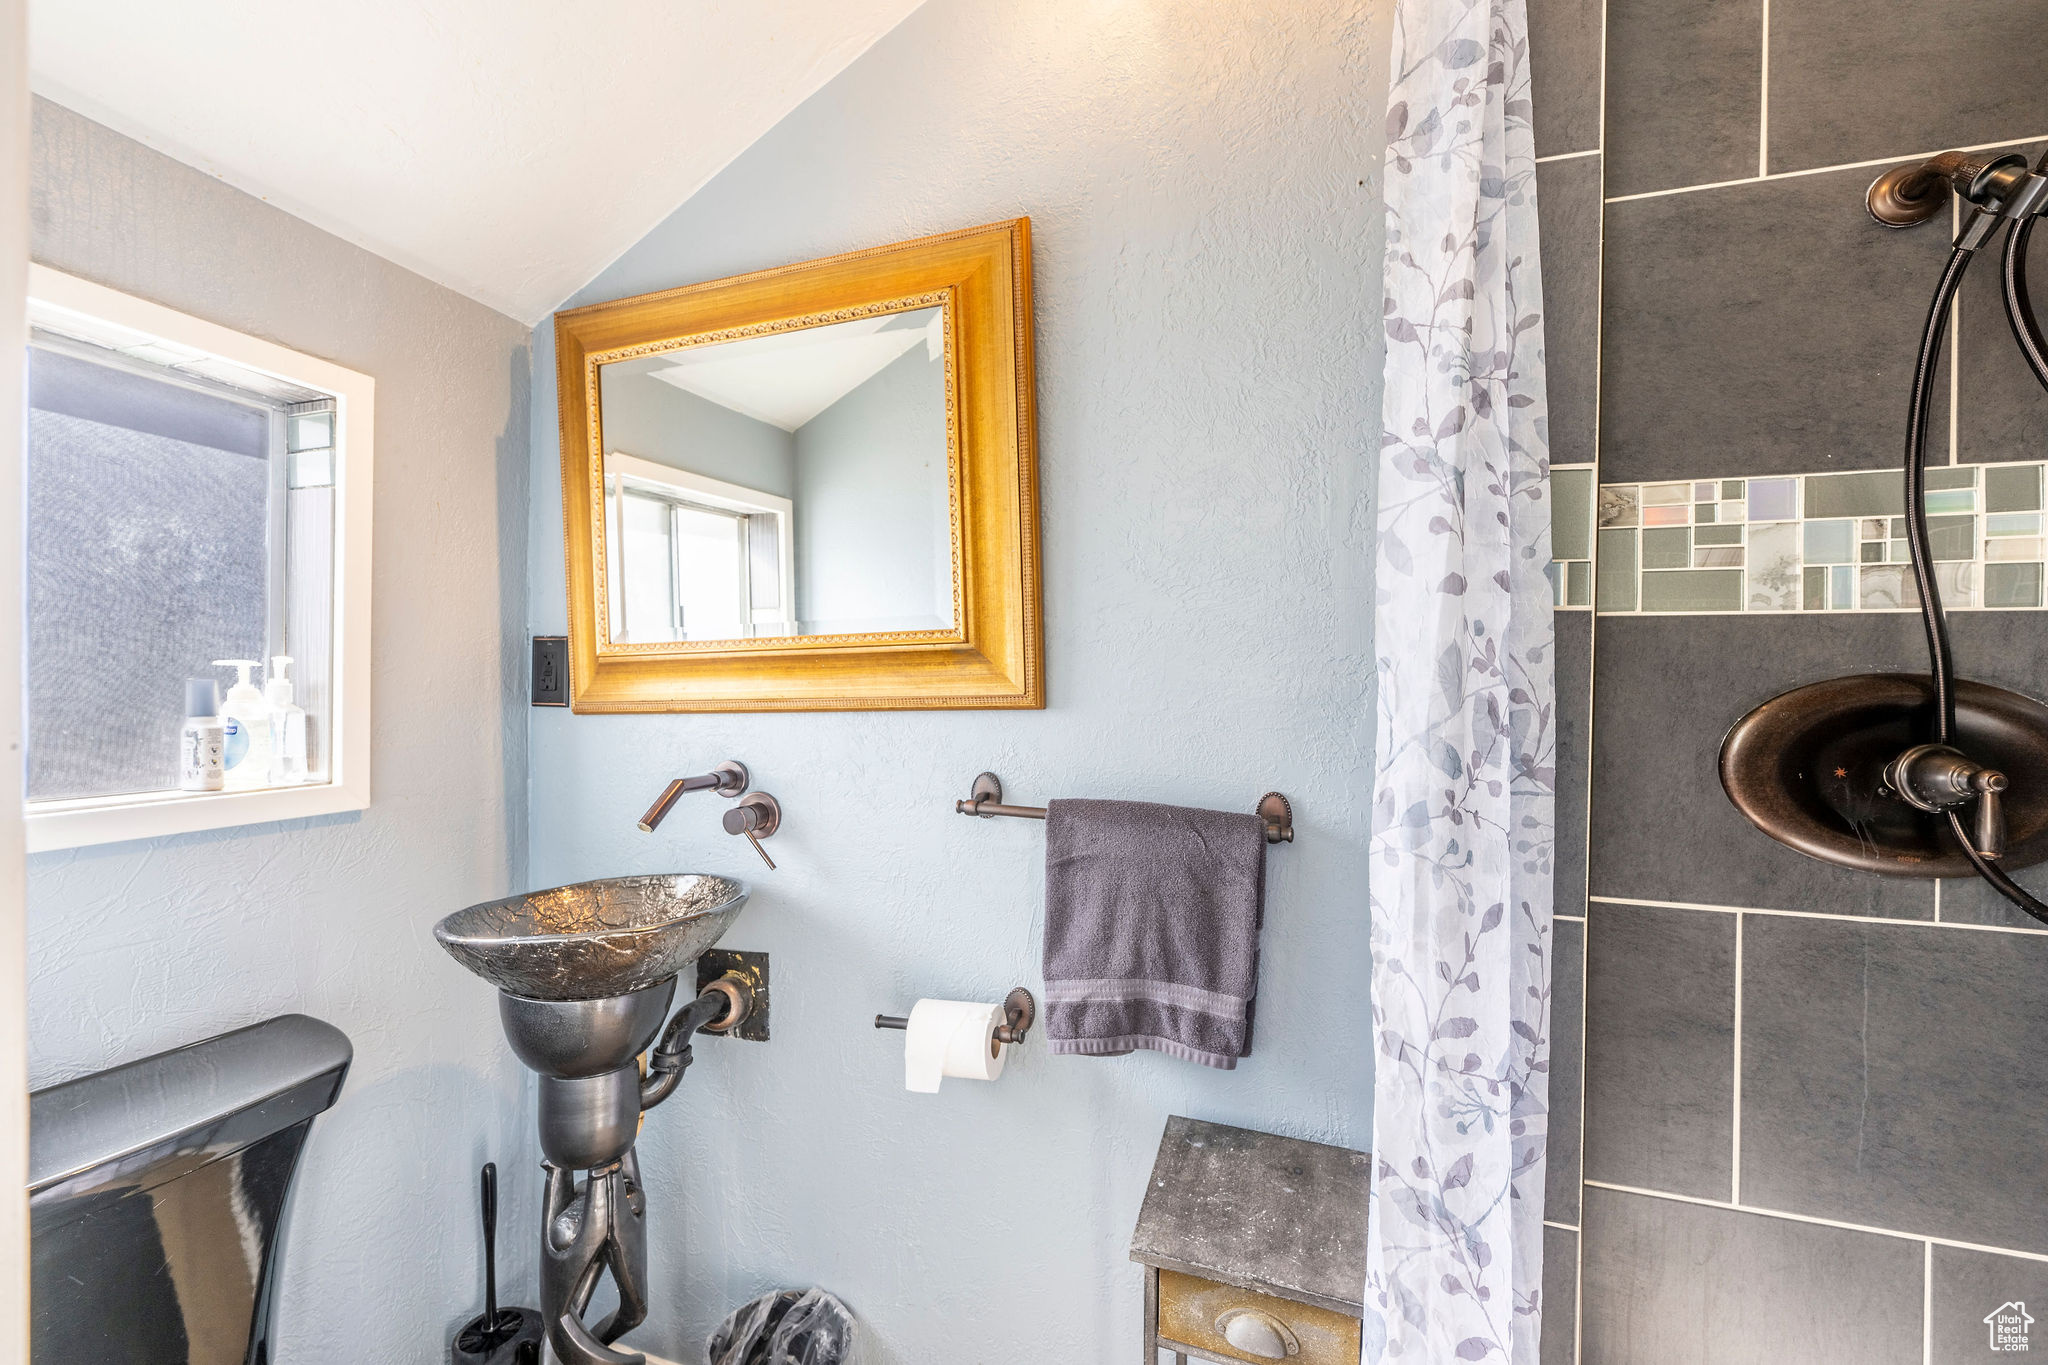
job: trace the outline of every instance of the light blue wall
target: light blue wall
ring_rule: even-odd
[[[45,1085],[293,1010],[339,1025],[353,1040],[356,1062],[336,1108],[315,1123],[295,1187],[279,1308],[276,1359],[299,1365],[428,1365],[482,1298],[475,1170],[493,1156],[504,1166],[509,1237],[500,1245],[510,1284],[532,1284],[537,1196],[530,1082],[499,1042],[494,995],[440,952],[429,931],[443,913],[504,892],[525,864],[524,599],[529,433],[525,328],[77,115],[39,100],[35,117],[32,249],[41,262],[368,373],[377,381],[372,806],[359,814],[43,854],[29,860],[30,1076]]]
[[[935,628],[951,625],[950,520],[944,366],[920,343],[800,427],[796,434],[796,567],[798,612],[803,634]]]
[[[621,366],[607,366],[600,372],[605,414],[605,448],[787,498],[794,492],[795,441],[791,434],[644,373],[614,374]]]
[[[1049,710],[642,717],[531,713],[532,877],[537,885],[623,872],[702,868],[740,874],[757,888],[728,943],[773,954],[773,1042],[702,1041],[678,1099],[649,1117],[641,1147],[653,1204],[651,1349],[694,1363],[717,1316],[768,1287],[817,1282],[841,1294],[866,1320],[873,1365],[1035,1361],[1124,1365],[1136,1359],[1140,1284],[1126,1245],[1163,1119],[1176,1112],[1363,1147],[1370,1129],[1366,851],[1372,721],[1368,486],[1378,427],[1380,140],[1387,0],[931,0],[572,299],[578,305],[1029,213],[1034,224]],[[1294,798],[1299,838],[1272,853],[1256,1055],[1227,1075],[1161,1057],[1052,1058],[1034,1041],[995,1086],[956,1082],[934,1097],[902,1090],[900,1038],[869,1023],[924,996],[990,999],[1039,979],[1043,827],[1023,821],[967,821],[951,809],[983,768],[1000,772],[1014,800],[1106,795],[1246,809],[1269,787]],[[536,329],[530,628],[565,628],[551,325]],[[693,794],[652,837],[633,824],[667,779],[741,757],[787,812],[772,874],[716,825],[722,802]]]

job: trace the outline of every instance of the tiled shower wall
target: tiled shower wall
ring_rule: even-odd
[[[1544,1363],[1792,1365],[2000,1361],[1991,1333],[2048,1333],[2048,935],[1974,883],[1884,879],[1808,860],[1751,829],[1720,792],[1715,758],[1725,730],[1749,708],[1796,685],[1850,672],[1924,670],[1917,617],[1884,594],[1893,508],[1830,515],[1816,478],[1898,467],[1914,346],[1947,246],[1942,224],[1890,232],[1864,215],[1863,188],[1884,167],[1957,146],[2041,151],[2048,142],[2048,23],[2035,0],[1530,0],[1554,463],[1594,467],[1565,484],[1635,490],[1639,524],[1651,490],[1690,537],[1657,536],[1650,561],[1581,565],[1557,628],[1562,743]],[[2001,567],[2029,553],[2008,501],[2021,464],[2048,460],[2048,402],[2018,358],[1998,302],[1994,263],[1981,262],[1965,290],[1934,419],[1936,462],[2014,467],[2008,476],[1958,469],[1949,577],[1971,600],[1951,625],[1962,673],[2037,696],[2048,694],[2048,616],[2031,573]],[[1750,497],[1784,508],[1760,534]],[[1773,482],[1801,475],[1794,503]],[[2048,867],[2019,878],[2048,891]]]

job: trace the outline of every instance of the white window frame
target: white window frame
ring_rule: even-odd
[[[780,622],[780,628],[765,634],[796,634],[793,500],[765,491],[705,476],[615,450],[605,455],[607,540],[616,499],[610,481],[615,478],[625,485],[646,485],[668,496],[682,495],[682,500],[717,510],[749,515],[770,514],[777,518],[780,589],[776,608],[753,608],[749,601],[742,606],[754,639],[765,633],[759,627]],[[742,592],[749,593],[747,575],[742,573]]]
[[[367,375],[32,262],[27,289],[31,303],[147,333],[163,341],[199,350],[235,365],[335,396],[333,650],[329,782],[242,792],[191,793],[168,791],[26,803],[27,851],[40,852],[367,809],[371,793],[371,540],[374,453],[374,380]]]

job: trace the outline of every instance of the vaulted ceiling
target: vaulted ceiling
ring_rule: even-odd
[[[209,0],[31,0],[33,85],[43,95],[524,322],[535,322],[624,251],[749,145],[919,5],[918,0]]]

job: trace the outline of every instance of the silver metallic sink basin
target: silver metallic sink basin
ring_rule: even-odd
[[[435,937],[460,964],[505,991],[528,999],[554,1001],[594,1000],[623,995],[675,976],[719,940],[750,896],[745,883],[721,876],[684,873],[602,879],[537,891],[471,906],[447,916],[434,928]]]

